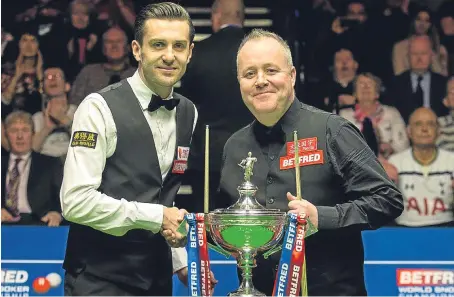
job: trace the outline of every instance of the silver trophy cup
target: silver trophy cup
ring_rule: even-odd
[[[257,159],[251,156],[250,151],[247,158],[238,165],[244,169],[244,182],[238,187],[239,197],[238,201],[230,207],[213,211],[206,215],[206,225],[214,242],[223,250],[236,257],[238,265],[242,271],[242,282],[239,288],[235,291],[229,294],[229,296],[266,296],[265,294],[255,289],[252,282],[252,270],[256,265],[254,259],[258,252],[264,252],[271,249],[277,245],[284,235],[285,227],[287,223],[287,213],[276,209],[268,209],[258,203],[255,197],[258,188],[250,181],[253,171],[253,166]]]

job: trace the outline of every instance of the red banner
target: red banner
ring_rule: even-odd
[[[200,267],[201,271],[201,292],[202,296],[211,296],[210,266],[208,252],[206,232],[204,219],[204,215],[205,214],[201,213],[196,214],[197,226],[197,234],[199,246]]]

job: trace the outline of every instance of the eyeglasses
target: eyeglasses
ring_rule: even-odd
[[[49,80],[59,79],[63,79],[63,76],[59,74],[47,74],[44,78],[44,79]]]

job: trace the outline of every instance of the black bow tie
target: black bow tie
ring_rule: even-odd
[[[172,99],[164,100],[160,97],[155,95],[153,95],[151,100],[149,104],[147,109],[151,112],[155,111],[162,106],[166,108],[167,110],[171,110],[173,109],[179,104],[180,100],[181,99]]]

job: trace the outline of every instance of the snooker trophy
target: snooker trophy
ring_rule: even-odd
[[[257,201],[255,196],[258,189],[251,181],[254,164],[258,160],[249,152],[246,158],[238,164],[244,171],[244,180],[238,187],[239,199],[229,207],[208,212],[207,194],[208,174],[205,174],[205,214],[186,214],[186,221],[189,225],[187,246],[188,252],[188,287],[190,296],[210,296],[210,268],[208,254],[208,247],[226,256],[232,255],[236,258],[238,266],[242,271],[242,280],[238,289],[228,295],[231,296],[266,296],[265,294],[255,289],[252,280],[252,270],[256,265],[254,260],[257,254],[263,252],[265,258],[274,253],[282,250],[281,259],[277,273],[273,292],[273,296],[299,296],[300,289],[304,290],[302,296],[307,296],[305,276],[304,239],[307,235],[306,228],[307,222],[303,214],[298,216],[278,209],[267,209]],[[205,162],[207,167],[208,132],[206,132],[206,141]],[[207,243],[207,234],[208,230],[215,245]],[[294,154],[298,157],[298,147]],[[284,239],[283,243],[279,244]]]

